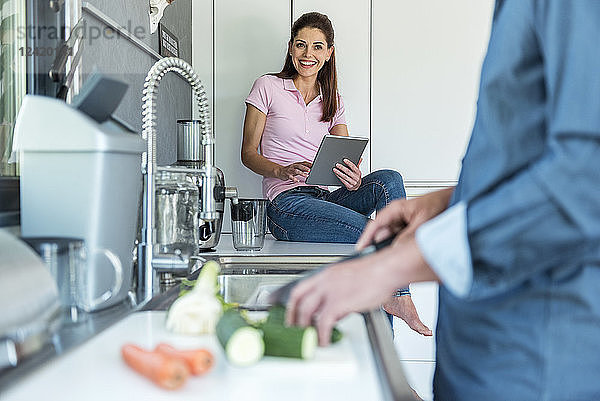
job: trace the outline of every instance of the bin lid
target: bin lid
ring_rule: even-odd
[[[100,124],[85,114],[71,107],[61,100],[43,96],[29,95],[25,96],[16,121],[13,142],[13,151],[34,152],[107,152],[140,154],[146,150],[146,142],[137,134],[128,131],[118,124],[109,120]]]

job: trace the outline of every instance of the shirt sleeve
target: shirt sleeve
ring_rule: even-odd
[[[416,240],[423,257],[441,280],[442,284],[456,296],[463,297],[469,293],[472,283],[472,266],[468,241],[466,215],[466,206],[465,202],[459,202],[435,218],[421,225],[416,232]]]
[[[338,94],[338,108],[332,120],[329,129],[330,131],[334,126],[342,124],[345,125],[347,124],[345,116],[345,108],[342,96]]]
[[[543,60],[547,110],[546,144],[542,155],[482,195],[470,200],[467,206],[467,230],[473,268],[473,282],[467,298],[491,297],[511,290],[534,278],[566,277],[584,263],[600,260],[600,95],[600,54],[594,41],[590,41],[589,37],[600,37],[600,2],[588,0],[579,2],[547,1],[536,3],[537,9],[535,24]]]
[[[255,107],[267,116],[271,101],[272,98],[269,90],[270,84],[268,76],[265,75],[260,77],[255,81],[249,94],[245,100],[245,103],[249,104]]]

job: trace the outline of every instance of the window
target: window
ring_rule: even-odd
[[[11,153],[14,125],[17,114],[26,90],[26,36],[23,30],[26,26],[25,19],[25,0],[0,0],[0,43],[1,47],[0,54],[0,176],[12,176],[17,175],[17,166],[8,162]]]

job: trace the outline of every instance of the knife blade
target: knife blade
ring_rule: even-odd
[[[396,237],[393,235],[384,240],[374,243],[360,251],[354,253],[335,262],[327,264],[302,275],[302,276],[286,284],[274,291],[269,296],[269,301],[273,304],[286,305],[289,299],[290,293],[293,287],[303,280],[319,273],[334,265],[354,259],[363,257],[375,252],[390,245]]]

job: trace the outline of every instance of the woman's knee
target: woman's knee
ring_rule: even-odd
[[[289,236],[287,230],[275,222],[270,218],[267,219],[267,224],[270,232],[276,239],[288,241],[289,240]]]
[[[380,170],[377,170],[368,175],[372,176],[376,180],[381,182],[385,184],[391,184],[389,185],[398,184],[403,185],[403,179],[402,175],[398,172],[394,170],[388,169],[384,169]]]
[[[377,182],[382,185],[384,189],[388,194],[391,199],[404,198],[406,197],[403,178],[401,174],[394,170],[386,169],[378,170],[370,174],[372,180]]]
[[[276,239],[292,241],[309,242],[348,243],[355,243],[364,229],[367,222],[367,218],[359,214],[348,209],[348,213],[340,215],[331,210],[320,211],[316,209],[311,210],[311,213],[295,213],[277,208],[271,204],[267,209],[268,219],[268,225],[272,234]],[[342,208],[337,210],[339,211],[346,208]]]

